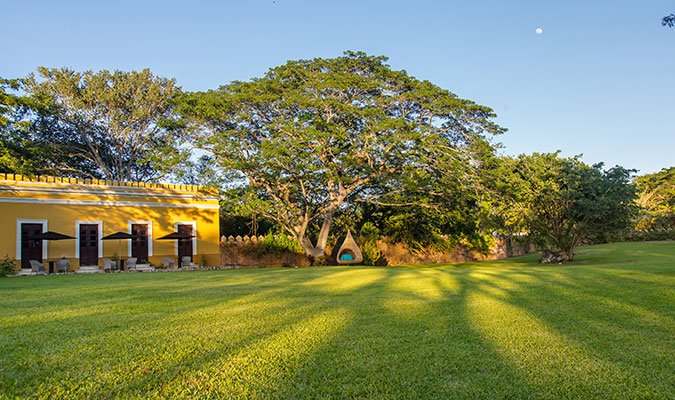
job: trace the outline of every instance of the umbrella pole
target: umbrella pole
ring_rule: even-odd
[[[117,260],[118,266],[117,264],[117,269],[120,270],[120,266],[121,250],[121,240],[118,240],[118,256],[116,262]]]
[[[48,273],[52,273],[50,272],[49,263],[49,259],[51,256],[50,246],[51,244],[51,240],[47,240],[48,245],[47,252],[46,271]]]

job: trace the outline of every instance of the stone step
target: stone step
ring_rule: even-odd
[[[99,273],[104,272],[97,266],[79,266],[81,267],[74,272],[78,273]]]

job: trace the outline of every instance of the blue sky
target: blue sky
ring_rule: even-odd
[[[516,2],[494,1],[293,1],[287,0],[213,1],[116,1],[112,2],[22,1],[3,3],[0,32],[5,44],[0,62],[0,77],[23,77],[40,66],[57,67],[66,66],[79,70],[150,68],[155,74],[175,78],[186,91],[214,89],[233,80],[244,80],[263,75],[267,69],[292,59],[340,56],[344,50],[361,50],[370,54],[388,56],[393,69],[404,69],[415,77],[428,80],[461,96],[493,108],[498,115],[497,122],[510,130],[496,139],[504,144],[504,154],[561,151],[565,155],[583,154],[587,163],[603,161],[610,166],[617,164],[649,173],[675,164],[675,29],[660,26],[661,17],[675,12],[675,1],[524,1]],[[543,31],[540,36],[534,31],[540,26]]]

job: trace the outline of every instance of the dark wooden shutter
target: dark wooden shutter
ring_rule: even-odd
[[[192,241],[194,238],[189,239],[182,239],[178,241],[178,258],[185,256],[190,256],[192,261],[193,253],[193,246]],[[190,235],[193,235],[193,230],[191,225],[180,224],[182,225],[178,225],[178,232]]]
[[[137,263],[146,263],[148,260],[148,251],[149,247],[148,238],[148,224],[132,224],[132,257],[137,258]]]
[[[79,249],[80,259],[80,266],[93,266],[98,265],[98,224],[82,224],[80,227]]]
[[[36,260],[42,263],[42,240],[32,240],[28,238],[38,235],[42,233],[42,224],[21,223],[21,268],[26,269],[31,269],[30,260]]]

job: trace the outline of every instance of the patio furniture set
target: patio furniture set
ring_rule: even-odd
[[[116,270],[137,271],[153,271],[154,267],[137,265],[137,257],[131,257],[125,260],[119,259],[114,261],[109,258],[103,258],[103,272]],[[48,231],[32,237],[29,239],[47,241],[58,240],[75,239],[74,237],[65,235],[56,232]],[[56,273],[69,271],[69,260],[65,258],[55,260],[47,260],[49,263],[49,273],[55,272]],[[121,240],[133,239],[133,235],[123,232],[116,232],[116,233],[102,237],[101,240],[119,240],[119,255],[121,252]],[[47,274],[45,264],[37,260],[29,260],[31,267],[30,273],[35,274]],[[159,238],[156,240],[182,240],[194,238],[194,236],[176,232],[170,234]],[[178,268],[185,266],[194,266],[191,256],[183,256],[178,261]],[[174,268],[175,264],[174,260],[168,257],[163,257],[164,269]],[[102,272],[96,265],[91,267],[81,267],[78,272]],[[117,261],[122,261],[119,265]]]

